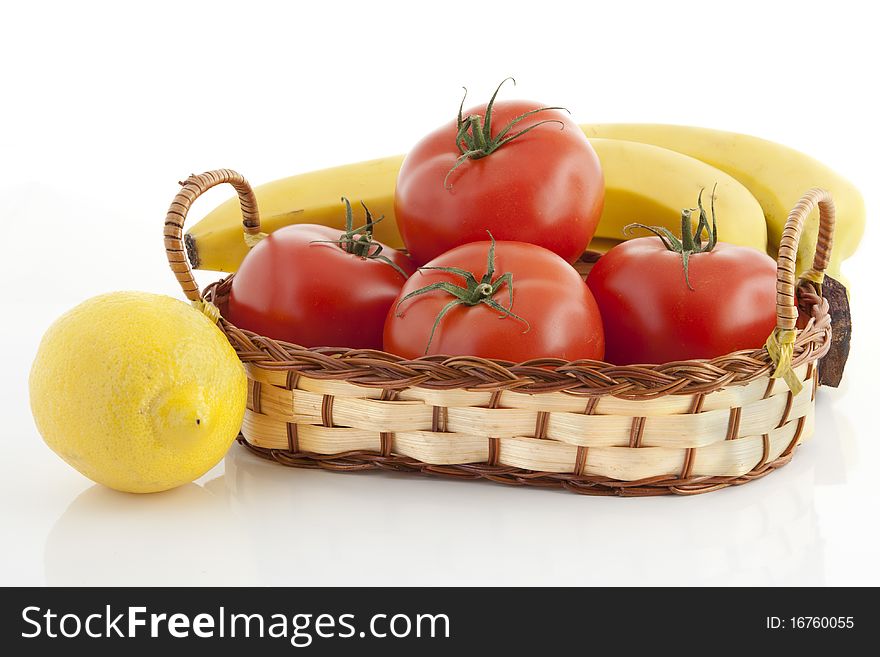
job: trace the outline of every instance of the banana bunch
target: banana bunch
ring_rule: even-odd
[[[605,251],[632,235],[623,234],[625,225],[635,222],[664,226],[676,232],[680,229],[681,208],[692,206],[700,190],[716,188],[715,206],[720,240],[763,250],[775,254],[789,210],[805,190],[816,185],[830,190],[837,204],[838,228],[829,274],[839,279],[839,263],[855,251],[864,229],[865,216],[864,203],[856,187],[820,163],[787,147],[746,135],[698,128],[644,124],[602,124],[581,126],[598,155],[605,177],[605,206],[590,249]],[[394,218],[393,199],[396,177],[404,156],[394,156],[280,179],[255,188],[264,233],[295,223],[316,223],[344,229],[345,214],[340,203],[341,195],[364,202],[375,216],[384,215],[386,219],[375,226],[375,238],[395,248],[403,246]],[[184,241],[193,267],[234,273],[248,251],[243,232],[238,201],[234,197],[214,209],[189,230]],[[797,265],[798,273],[809,268],[813,257],[819,216],[813,215],[801,241]]]
[[[788,147],[752,136],[703,128],[655,124],[598,124],[580,126],[588,138],[623,139],[663,147],[698,159],[734,177],[751,192],[762,208],[768,231],[768,252],[775,257],[788,214],[805,191],[812,187],[821,187],[831,192],[836,208],[837,223],[832,254],[827,274],[841,281],[840,264],[854,254],[863,235],[865,226],[865,206],[861,194],[854,185],[817,160]],[[818,233],[818,210],[814,210],[807,219],[798,249],[796,270],[799,274],[811,267]],[[719,213],[719,221],[725,220]]]

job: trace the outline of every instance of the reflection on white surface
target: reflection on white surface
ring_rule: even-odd
[[[569,493],[508,488],[489,483],[450,481],[373,473],[349,474],[291,470],[235,450],[227,459],[224,482],[245,525],[252,554],[262,555],[255,563],[264,578],[291,585],[328,583],[477,584],[497,583],[581,585],[734,583],[739,584],[823,583],[821,549],[812,499],[813,467],[805,460],[788,465],[784,481],[769,479],[740,488],[687,499],[673,498],[628,499],[579,497]]]
[[[515,488],[484,482],[449,481],[412,475],[376,473],[343,474],[289,468],[257,458],[235,445],[225,459],[225,473],[204,483],[153,496],[124,495],[94,485],[71,504],[48,536],[44,557],[48,584],[264,584],[293,585],[392,584],[415,585],[491,584],[558,585],[701,584],[819,585],[825,583],[825,563],[815,504],[817,480],[830,485],[844,481],[853,437],[840,438],[847,425],[820,396],[816,436],[798,450],[792,463],[762,480],[710,494],[686,498],[587,498],[565,492]]]
[[[853,467],[858,458],[858,444],[855,431],[850,418],[833,405],[836,399],[845,396],[847,384],[845,380],[842,388],[837,390],[821,389],[816,398],[816,423],[814,437],[809,444],[809,450],[815,454],[813,460],[816,465],[816,483],[819,485],[844,483],[847,478],[847,471]]]
[[[236,563],[231,557],[241,554],[243,544],[236,532],[237,527],[225,502],[201,486],[189,484],[168,492],[151,495],[137,495],[120,493],[96,484],[79,495],[53,527],[46,540],[45,553],[46,583],[51,586],[100,585],[131,585],[166,586],[186,584],[199,585],[237,585],[251,581],[247,563]]]

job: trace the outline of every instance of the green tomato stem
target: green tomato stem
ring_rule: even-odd
[[[471,307],[482,303],[499,312],[502,318],[510,317],[526,325],[524,333],[531,329],[529,322],[512,311],[513,299],[513,280],[512,273],[505,273],[493,280],[495,269],[495,239],[489,231],[490,245],[487,255],[487,272],[479,281],[472,272],[455,267],[423,267],[418,271],[429,270],[440,271],[462,277],[465,282],[465,287],[446,281],[439,281],[410,292],[398,301],[396,311],[398,318],[402,314],[399,309],[404,302],[414,297],[436,291],[447,293],[455,297],[440,310],[433,323],[424,352],[428,353],[436,331],[443,317],[453,308],[459,305]],[[506,307],[493,300],[494,295],[506,284],[509,301]]]
[[[383,246],[373,240],[373,229],[375,225],[384,219],[384,215],[374,220],[370,211],[362,201],[361,204],[365,212],[365,225],[358,228],[353,228],[353,215],[350,201],[345,197],[340,197],[346,208],[346,229],[338,240],[316,240],[312,243],[330,243],[335,244],[348,253],[364,259],[378,260],[390,266],[407,280],[408,276],[404,270],[389,258],[382,254]]]
[[[466,88],[457,114],[455,145],[460,155],[445,177],[443,185],[447,189],[452,189],[448,181],[451,174],[469,159],[480,159],[488,156],[513,140],[546,123],[559,123],[562,130],[566,125],[557,119],[544,120],[508,136],[512,128],[526,118],[540,112],[551,110],[568,110],[562,107],[542,107],[528,111],[514,118],[494,138],[491,133],[493,107],[497,96],[504,83],[509,80],[516,84],[512,77],[508,77],[499,84],[488,102],[484,117],[477,115],[463,116],[463,105],[468,93]]]
[[[624,230],[628,233],[638,227],[652,232],[659,238],[667,250],[680,254],[682,261],[684,276],[688,289],[694,290],[689,279],[689,259],[694,254],[711,252],[717,244],[717,226],[714,207],[716,184],[713,188],[710,207],[711,209],[712,223],[710,227],[708,217],[702,202],[703,189],[699,191],[697,208],[684,208],[681,213],[681,232],[679,236],[674,235],[670,230],[661,226],[650,226],[639,223],[632,223],[626,226]],[[692,233],[691,226],[691,219],[694,211],[699,211],[699,221],[696,228]],[[705,230],[707,237],[707,243],[703,244],[702,234]]]

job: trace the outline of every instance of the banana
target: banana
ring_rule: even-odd
[[[604,254],[625,240],[608,238],[594,235],[587,248],[588,250]]]
[[[767,229],[761,207],[748,190],[731,176],[699,160],[664,148],[628,141],[612,139],[590,139],[600,161],[605,178],[605,204],[595,237],[620,240],[632,236],[625,234],[625,227],[632,222],[663,226],[678,234],[681,230],[681,210],[687,207],[695,207],[700,190],[705,189],[703,200],[708,212],[711,192],[716,185],[715,209],[718,220],[718,240],[766,251]],[[695,212],[691,220],[695,228],[699,217]]]
[[[719,220],[719,239],[764,250],[767,239],[766,227],[760,206],[747,190],[727,174],[688,156],[655,146],[619,140],[593,139],[591,143],[598,154],[605,176],[606,194],[604,210],[590,248],[603,252],[625,237],[623,228],[633,221],[664,226],[679,233],[681,208],[694,206],[701,187],[709,192],[717,182],[716,210]],[[394,218],[393,199],[396,177],[404,156],[396,156],[332,168],[277,180],[254,188],[262,218],[262,230],[268,233],[288,224],[313,222],[344,229],[344,210],[339,196],[344,195],[356,202],[363,200],[375,216],[384,215],[386,219],[376,225],[375,238],[395,248],[403,246]],[[188,231],[185,240],[190,261],[197,268],[234,273],[249,249],[244,242],[238,201],[234,196],[209,213]]]
[[[404,156],[396,156],[326,169],[280,179],[255,187],[255,191],[261,218],[261,230],[268,233],[290,224],[322,224],[343,230],[345,226],[345,209],[340,196],[346,196],[355,207],[357,222],[357,206],[362,200],[376,218],[384,214],[384,219],[375,225],[374,234],[376,239],[394,248],[402,248],[403,244],[394,218],[393,195],[398,172]],[[233,196],[210,212],[191,228],[185,236],[185,243],[191,264],[196,268],[230,273],[236,271],[249,249],[243,238],[242,218],[237,198]]]
[[[760,204],[767,222],[770,254],[775,255],[789,211],[807,189],[819,186],[830,191],[835,201],[837,220],[834,246],[828,273],[835,278],[840,278],[840,263],[854,253],[863,235],[865,223],[865,205],[860,193],[852,184],[821,163],[791,148],[748,135],[694,127],[651,124],[590,124],[580,126],[588,138],[606,138],[630,140],[667,148],[701,160],[731,175],[747,187]],[[818,212],[814,211],[808,219],[799,247],[796,266],[798,274],[811,267],[818,231]]]

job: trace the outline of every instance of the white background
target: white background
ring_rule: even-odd
[[[381,3],[177,2],[171,3],[7,2],[0,25],[0,213],[3,224],[0,414],[0,584],[880,584],[878,513],[880,452],[877,424],[876,272],[878,191],[877,34],[864,2],[602,3],[512,2]],[[404,151],[423,134],[454,115],[465,83],[478,103],[507,75],[516,75],[520,86],[503,92],[570,108],[578,122],[637,121],[693,124],[751,133],[791,145],[824,161],[859,184],[868,203],[869,225],[861,251],[844,268],[853,283],[853,357],[842,389],[819,391],[816,434],[787,468],[750,485],[693,498],[613,499],[403,476],[345,475],[288,469],[258,460],[236,446],[219,466],[193,485],[153,496],[124,495],[93,485],[49,452],[34,429],[27,403],[27,374],[41,334],[57,315],[93,294],[118,289],[139,289],[181,296],[164,258],[160,227],[179,178],[208,169],[231,166],[256,183],[302,171]],[[197,204],[193,221],[230,193],[218,188]]]

